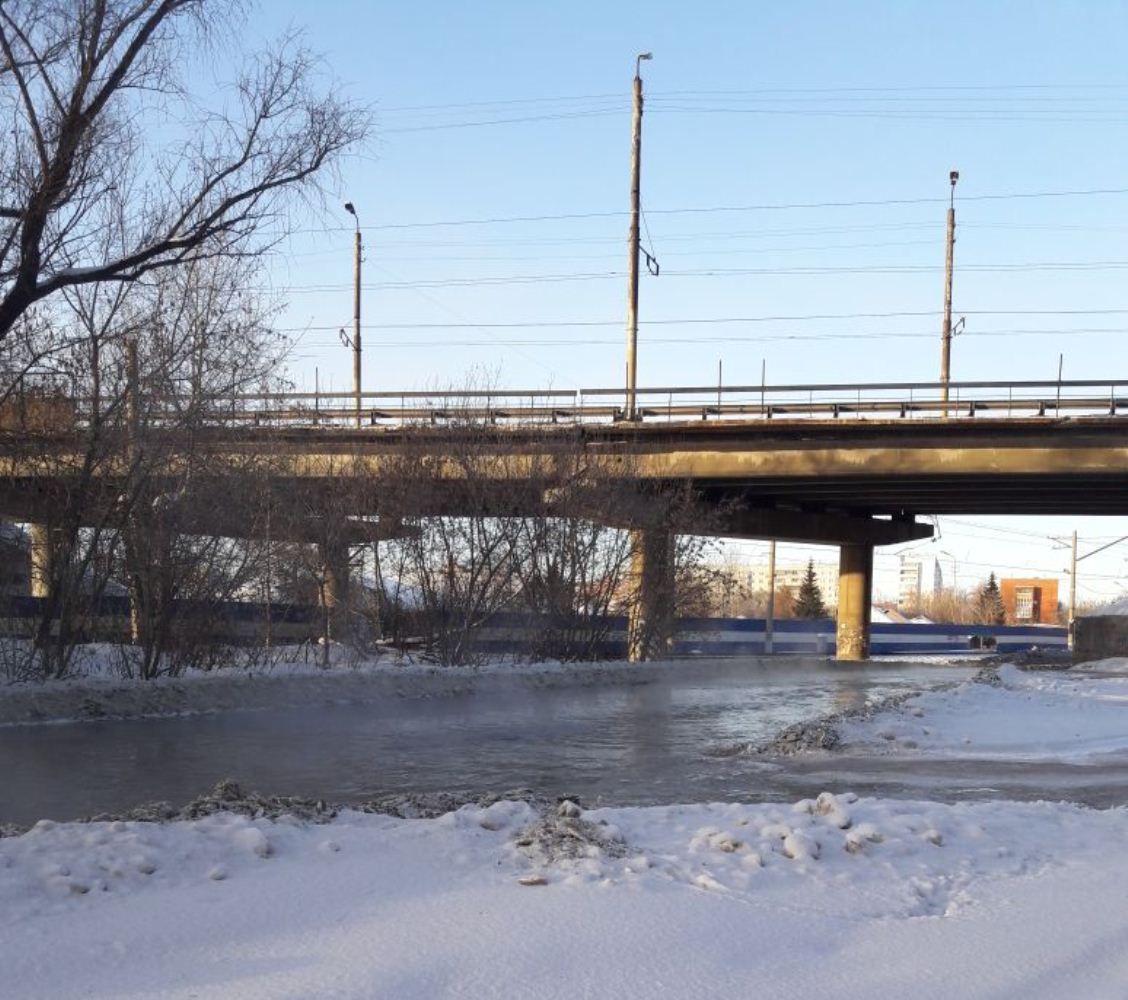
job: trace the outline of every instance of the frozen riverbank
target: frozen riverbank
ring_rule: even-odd
[[[928,692],[900,699],[886,710],[842,721],[837,727],[840,749],[885,752],[1037,761],[1042,760],[1085,762],[1128,751],[1128,674],[1112,671],[1124,661],[1109,661],[1066,673],[1028,672],[1006,665],[999,667],[991,683],[963,683],[946,690]]]
[[[938,804],[861,799],[845,794],[797,803],[608,809],[546,821],[524,801],[466,807],[433,820],[406,820],[348,812],[323,825],[222,814],[176,823],[41,824],[24,836],[0,841],[0,957],[8,992],[26,999],[81,995],[138,998],[454,997],[697,997],[804,994],[843,997],[1122,997],[1128,976],[1128,815],[1045,803]]]

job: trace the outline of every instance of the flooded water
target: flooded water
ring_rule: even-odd
[[[764,739],[796,721],[859,705],[889,692],[967,678],[973,666],[871,664],[843,667],[822,662],[765,669],[737,661],[689,664],[653,683],[474,694],[198,716],[0,728],[0,822],[27,823],[48,815],[59,820],[121,809],[159,799],[180,805],[227,777],[265,793],[311,796],[342,802],[397,791],[467,790],[476,793],[522,788],[581,796],[585,803],[630,804],[768,797],[781,795],[790,780],[783,771],[747,756],[711,756],[716,746]]]
[[[89,722],[0,729],[0,822],[28,823],[42,817],[67,819],[163,799],[180,805],[227,777],[257,791],[347,801],[390,792],[531,790],[578,795],[588,804],[647,804],[680,801],[768,799],[808,793],[827,786],[896,795],[1041,797],[1046,772],[994,770],[987,776],[966,764],[836,758],[772,763],[745,756],[717,757],[709,752],[719,746],[768,738],[789,723],[864,704],[868,698],[969,677],[974,666],[903,664],[830,665],[824,661],[784,668],[754,668],[739,661],[691,663],[660,682],[454,696],[163,719]]]

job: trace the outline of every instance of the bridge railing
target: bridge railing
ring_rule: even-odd
[[[645,387],[636,391],[637,420],[643,423],[709,421],[837,421],[1031,418],[1052,419],[1085,416],[1128,417],[1128,384],[1128,380],[965,381],[949,383],[946,401],[940,383],[918,382]],[[404,425],[615,423],[626,420],[622,387],[599,387],[582,389],[527,389],[442,392],[419,390],[363,392],[359,419],[363,427]],[[246,394],[211,400],[196,413],[204,422],[218,425],[355,427],[358,413],[353,392],[293,392]],[[147,398],[145,411],[150,422],[177,421],[186,410],[182,399]],[[87,400],[74,400],[79,421],[84,417]]]

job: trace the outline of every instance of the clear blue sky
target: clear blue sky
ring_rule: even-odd
[[[281,322],[300,336],[291,373],[300,387],[349,385],[349,356],[335,335],[351,318],[351,221],[337,206],[346,197],[357,204],[365,237],[365,389],[460,386],[470,377],[501,384],[571,388],[621,384],[627,216],[628,199],[629,89],[635,52],[653,50],[645,75],[643,205],[662,276],[642,280],[639,384],[713,383],[722,358],[726,382],[758,382],[763,362],[770,382],[935,379],[938,365],[947,170],[960,169],[955,312],[968,322],[953,351],[953,378],[1050,378],[1062,353],[1066,378],[1123,376],[1128,314],[1091,311],[1128,308],[1128,194],[996,198],[1034,193],[1128,188],[1128,69],[1124,58],[1128,5],[1109,3],[747,3],[692,5],[681,3],[280,3],[263,4],[250,35],[301,27],[346,92],[375,107],[377,124],[371,147],[347,163],[326,211],[275,258],[271,279],[290,304]],[[996,562],[1003,576],[1064,566],[1047,541],[998,532],[999,522],[974,519],[990,526],[944,528],[944,546],[961,558],[961,584],[970,584]],[[1118,593],[1128,545],[1091,561],[1082,596]],[[687,324],[675,320],[891,312],[934,313],[890,318]],[[1044,535],[1071,531],[1072,521],[1043,519],[1010,526]],[[548,215],[592,215],[588,218],[456,225],[438,223]],[[1114,537],[1125,519],[1080,523],[1087,536]],[[826,202],[895,202],[833,207]]]

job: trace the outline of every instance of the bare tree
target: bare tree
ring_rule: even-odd
[[[318,180],[342,152],[365,137],[369,125],[364,110],[319,88],[317,62],[294,35],[285,38],[270,51],[245,58],[236,81],[208,81],[208,63],[191,56],[221,34],[235,38],[242,4],[234,0],[5,0],[0,6],[0,109],[4,116],[5,141],[0,146],[0,342],[33,306],[64,289],[104,282],[133,282],[151,272],[197,259],[255,254],[283,236],[289,197],[317,192]]]
[[[202,662],[198,652],[225,629],[223,602],[244,594],[269,551],[254,541],[270,508],[266,472],[272,457],[260,449],[245,454],[217,448],[211,430],[218,411],[228,413],[234,395],[277,387],[276,372],[287,342],[270,329],[271,304],[243,291],[255,278],[256,259],[193,261],[119,294],[108,294],[115,286],[85,286],[66,295],[73,325],[53,364],[67,375],[81,406],[71,422],[7,437],[22,463],[37,462],[47,491],[40,502],[21,508],[18,478],[5,483],[5,513],[36,522],[50,539],[49,583],[36,630],[37,655],[45,676],[65,674],[75,643],[88,636],[108,579],[128,582],[132,637],[140,652],[124,660],[143,677],[176,670],[186,662]],[[41,435],[73,446],[76,463],[64,448],[57,461]]]

